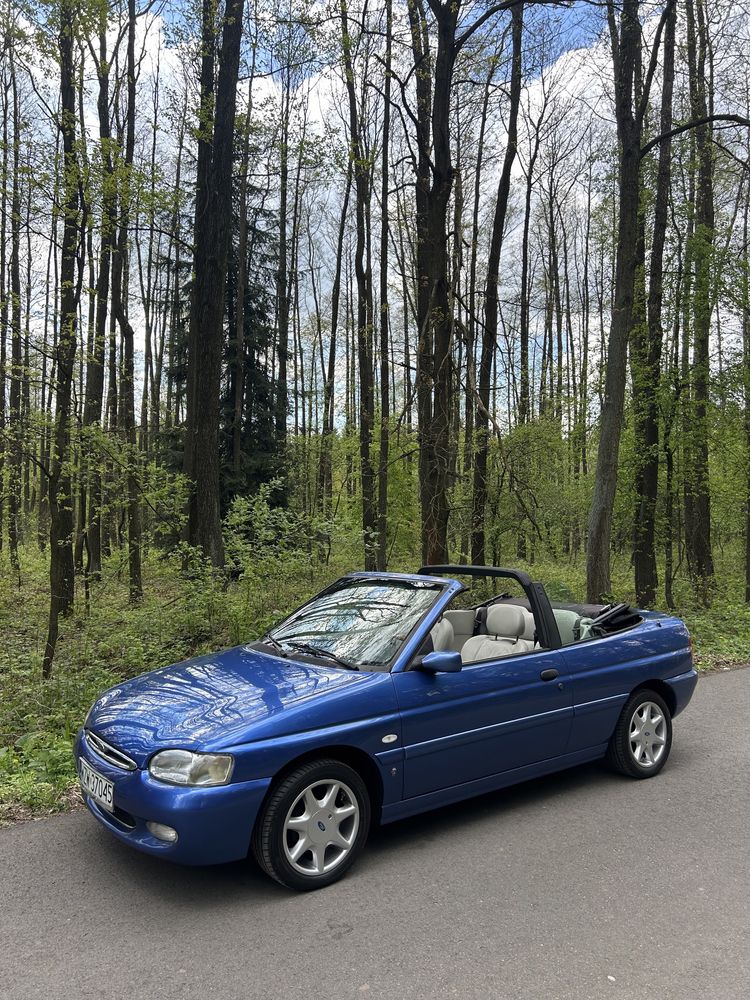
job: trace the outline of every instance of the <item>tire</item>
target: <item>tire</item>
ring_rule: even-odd
[[[319,889],[338,881],[354,863],[364,848],[370,828],[371,806],[367,787],[357,771],[340,761],[333,759],[320,759],[303,764],[284,778],[273,788],[257,820],[252,839],[252,851],[260,867],[272,878],[284,886],[301,891]]]
[[[619,773],[639,779],[653,777],[661,771],[669,756],[672,740],[672,723],[671,714],[663,698],[652,689],[640,689],[632,694],[624,706],[608,746],[607,761]]]

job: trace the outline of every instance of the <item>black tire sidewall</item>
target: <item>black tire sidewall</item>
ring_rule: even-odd
[[[287,887],[303,891],[319,889],[338,881],[352,866],[364,848],[370,828],[371,816],[370,797],[365,783],[358,772],[348,765],[335,759],[322,759],[308,762],[293,771],[275,785],[261,812],[253,835],[253,852],[261,867],[274,879]],[[312,784],[336,779],[346,784],[356,797],[359,808],[359,827],[354,844],[345,859],[327,874],[305,876],[292,867],[285,854],[283,842],[285,819],[299,793]]]
[[[637,778],[648,778],[657,775],[665,765],[670,755],[672,740],[672,715],[662,696],[650,689],[640,689],[630,697],[622,711],[610,743],[608,758],[611,764],[621,773]],[[635,760],[630,748],[630,726],[634,713],[646,702],[657,704],[665,717],[667,728],[667,740],[664,752],[656,765],[646,768]]]

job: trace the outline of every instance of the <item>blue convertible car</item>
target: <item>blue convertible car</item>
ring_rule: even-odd
[[[353,573],[334,583],[255,642],[151,672],[113,687],[96,700],[76,740],[75,751],[85,801],[96,819],[122,840],[141,850],[187,864],[217,863],[245,857],[250,849],[263,869],[280,883],[301,890],[323,887],[342,877],[362,850],[373,822],[383,823],[604,756],[618,770],[639,779],[653,776],[663,768],[670,751],[673,718],[687,705],[697,682],[687,629],[679,619],[618,604],[604,606],[551,603],[544,587],[520,571],[483,567],[431,566],[415,574]]]

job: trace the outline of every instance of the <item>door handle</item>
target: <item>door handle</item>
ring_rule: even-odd
[[[558,670],[553,668],[549,668],[541,671],[540,677],[542,681],[550,681],[558,678],[559,674]]]

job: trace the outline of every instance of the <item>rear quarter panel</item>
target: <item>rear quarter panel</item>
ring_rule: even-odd
[[[561,651],[567,665],[573,690],[574,717],[568,752],[606,743],[609,739],[625,702],[634,689],[650,681],[663,681],[673,690],[680,685],[676,680],[692,673],[693,668],[687,627],[678,619],[644,612],[644,619],[639,625],[620,633],[598,639],[593,639],[565,647]],[[676,700],[676,711],[680,710],[688,700],[695,683],[691,675],[690,689],[686,699],[683,692]]]

